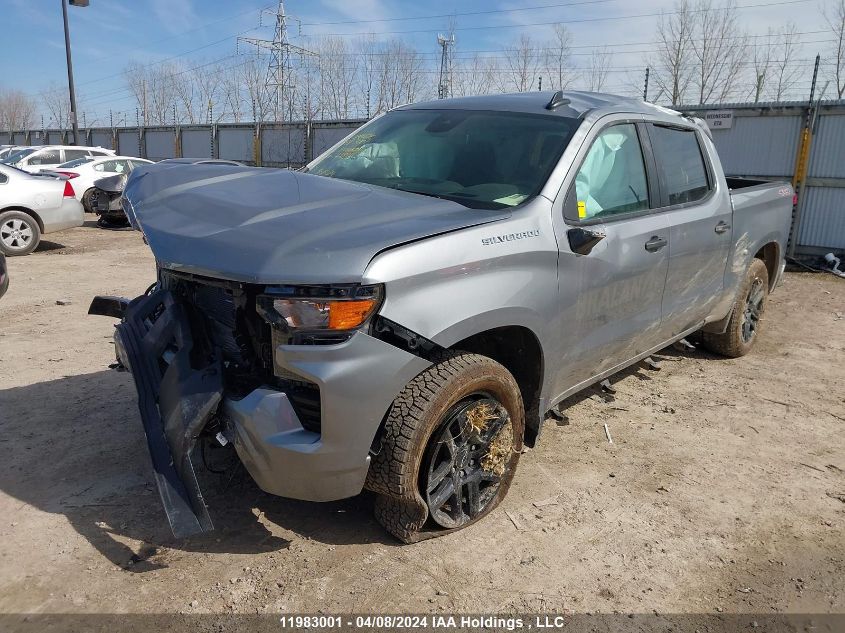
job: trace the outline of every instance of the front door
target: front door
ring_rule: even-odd
[[[560,294],[561,367],[556,382],[560,394],[645,351],[659,342],[662,298],[668,270],[670,233],[665,215],[651,212],[657,201],[656,183],[648,154],[644,154],[640,138],[645,134],[643,123],[621,122],[605,126],[595,136],[582,156],[579,170],[564,202],[565,234],[560,236],[559,282]],[[570,241],[570,231],[584,230],[605,235],[588,254],[578,254]]]

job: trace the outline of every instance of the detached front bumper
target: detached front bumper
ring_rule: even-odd
[[[224,396],[223,366],[219,359],[212,359],[203,367],[192,366],[193,337],[186,312],[168,290],[159,290],[128,303],[115,298],[97,297],[88,313],[123,317],[114,335],[118,360],[131,371],[138,391],[139,407],[160,495],[174,535],[183,537],[213,529],[191,462],[192,451],[205,426],[216,416],[231,431],[238,456],[260,488],[272,494],[310,501],[328,501],[353,496],[361,492],[368,472],[372,442],[389,405],[407,383],[431,363],[363,332],[356,332],[348,341],[333,345],[281,345],[272,351],[277,365],[317,385],[320,391],[320,433],[305,430],[285,392],[269,387],[258,388],[239,400]]]

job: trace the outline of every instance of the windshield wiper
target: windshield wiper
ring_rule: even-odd
[[[476,204],[476,205],[466,203],[469,202],[478,202],[457,195],[436,193],[402,187],[398,182],[390,187],[396,189],[403,191],[436,198],[439,199],[455,202],[467,208],[496,208],[485,205]]]

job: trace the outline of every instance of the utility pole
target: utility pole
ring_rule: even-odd
[[[147,112],[147,98],[146,81],[144,78],[142,81],[142,111],[144,127],[146,127],[148,123]]]
[[[645,75],[643,95],[643,100],[646,101],[648,100],[648,88],[650,71],[650,67],[645,68]]]
[[[441,49],[441,62],[438,89],[438,98],[441,99],[449,98],[451,92],[452,76],[452,61],[450,51],[455,42],[455,37],[454,33],[450,33],[447,37],[438,33],[437,42]]]
[[[79,131],[76,112],[77,110],[73,75],[71,49],[67,12],[67,4],[68,0],[61,0],[63,19],[66,54],[70,107],[70,114],[74,138],[74,145],[79,145]],[[70,4],[76,6],[85,7],[89,4],[88,0],[70,0]]]
[[[538,91],[542,91],[542,76],[538,76]]]
[[[274,117],[278,122],[280,113],[284,111],[286,98],[290,103],[290,111],[293,107],[292,98],[292,76],[290,58],[292,53],[299,55],[313,55],[315,53],[289,43],[287,35],[287,23],[288,17],[285,12],[284,0],[279,0],[275,16],[275,27],[273,40],[239,37],[237,41],[251,44],[259,49],[268,49],[271,53],[265,81],[265,90],[274,108]]]

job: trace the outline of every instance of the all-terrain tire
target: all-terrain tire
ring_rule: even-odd
[[[738,293],[727,328],[724,333],[714,333],[702,332],[701,341],[704,348],[714,353],[731,358],[736,358],[746,355],[752,348],[759,335],[762,324],[762,318],[768,296],[769,283],[768,272],[765,264],[762,260],[755,258],[747,269],[746,276]],[[759,306],[754,309],[753,316],[749,309],[749,302],[760,293]],[[754,322],[749,337],[747,321],[753,318]]]
[[[7,256],[14,256],[27,255],[34,251],[40,243],[41,233],[38,223],[34,218],[26,213],[14,210],[0,213],[0,250]]]
[[[409,543],[453,531],[438,526],[423,530],[430,518],[429,508],[421,492],[421,472],[432,436],[440,426],[446,414],[462,401],[480,393],[488,394],[499,402],[509,417],[512,431],[512,443],[498,488],[481,513],[470,521],[453,529],[460,529],[480,519],[494,509],[506,494],[512,480],[521,451],[525,425],[525,412],[519,387],[510,372],[491,358],[476,354],[460,352],[446,352],[438,361],[407,384],[394,401],[386,420],[380,451],[374,458],[369,471],[366,487],[378,493],[374,510],[376,518],[385,529],[401,541]]]

